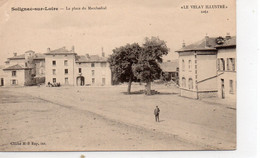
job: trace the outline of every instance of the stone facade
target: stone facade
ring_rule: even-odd
[[[225,77],[224,82],[229,82],[234,86],[228,91],[233,91],[226,96],[231,98],[235,92],[234,88],[236,75],[235,75],[234,71],[230,72],[225,72],[225,74],[217,68],[220,58],[225,58],[226,61],[228,57],[234,59],[235,53],[235,49],[230,50],[223,46],[231,40],[222,38],[224,43],[218,43],[218,39],[221,37],[215,37],[209,38],[211,37],[206,36],[203,40],[187,46],[183,45],[183,48],[177,51],[179,55],[179,64],[180,68],[179,72],[180,82],[180,89],[181,96],[197,99],[207,97],[216,97],[221,95],[221,82]],[[225,89],[225,95],[227,90]],[[235,37],[231,38],[234,39]]]

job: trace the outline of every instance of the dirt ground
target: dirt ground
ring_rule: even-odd
[[[178,88],[161,85],[154,85],[152,88],[160,92],[160,94],[149,96],[137,93],[130,95],[123,94],[127,88],[123,85],[119,86],[103,87],[52,87],[26,87],[0,88],[0,151],[62,151],[123,150],[231,150],[236,148],[236,109],[234,104],[220,104],[217,99],[210,101],[197,100],[181,97],[180,98]],[[160,122],[155,122],[153,111],[157,104],[161,110],[160,117]],[[143,86],[133,84],[132,91],[137,92],[143,88]]]

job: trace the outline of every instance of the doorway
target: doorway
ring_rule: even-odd
[[[1,78],[1,86],[4,86],[4,78]]]
[[[80,86],[84,86],[85,84],[85,80],[83,76],[78,76],[77,79],[77,85]]]
[[[225,92],[224,79],[221,79],[221,98],[224,99],[225,99]]]

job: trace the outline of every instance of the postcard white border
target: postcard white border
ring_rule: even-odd
[[[237,151],[178,151],[156,152],[0,152],[0,158],[75,158],[79,158],[82,153],[87,158],[122,158],[120,157],[128,158],[132,157],[139,158],[155,158],[159,157],[168,158],[220,158],[256,158],[260,156],[260,142],[259,138],[260,118],[260,94],[257,95],[257,90],[260,91],[260,53],[259,49],[260,43],[259,39],[260,37],[260,33],[257,29],[260,25],[259,19],[260,15],[259,11],[260,5],[259,1],[255,0],[248,1],[244,0],[237,0],[237,55],[238,63],[237,82],[238,86],[237,123]]]

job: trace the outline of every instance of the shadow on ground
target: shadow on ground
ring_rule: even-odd
[[[179,93],[169,92],[160,92],[153,90],[151,91],[151,95],[176,95]],[[120,92],[126,95],[135,95],[146,94],[146,91],[144,90],[140,90],[138,91],[133,91],[129,94],[126,92]]]

